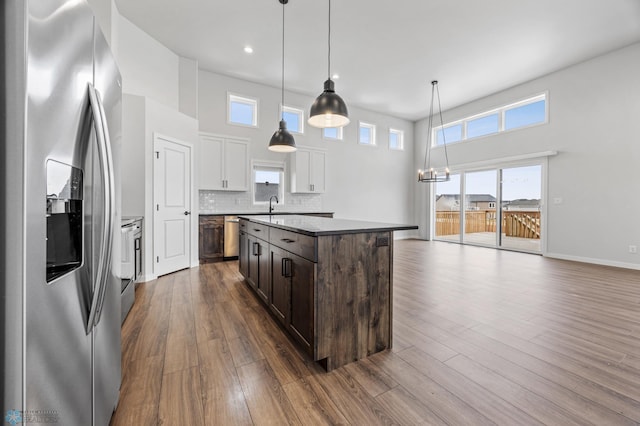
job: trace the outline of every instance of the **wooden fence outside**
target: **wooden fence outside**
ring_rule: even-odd
[[[502,231],[506,236],[523,238],[540,239],[540,211],[504,211],[502,221]],[[494,210],[465,211],[465,233],[488,232],[496,232],[497,220],[497,212]],[[436,211],[436,236],[455,235],[460,233],[460,211]]]

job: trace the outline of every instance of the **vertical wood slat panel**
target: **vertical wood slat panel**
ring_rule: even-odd
[[[391,343],[391,261],[393,238],[392,232],[381,232],[318,237],[318,284],[316,294],[318,351],[317,359],[329,358],[327,364],[328,370],[365,357],[390,347]],[[387,244],[381,247],[377,246],[378,238],[387,240]]]

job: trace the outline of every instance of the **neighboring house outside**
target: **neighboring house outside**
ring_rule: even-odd
[[[540,199],[517,199],[515,200],[507,201],[503,201],[503,210],[514,211],[540,211]]]
[[[496,198],[489,194],[470,194],[465,197],[466,203],[466,210],[496,210]],[[436,211],[455,211],[460,209],[460,194],[442,194],[436,196]]]

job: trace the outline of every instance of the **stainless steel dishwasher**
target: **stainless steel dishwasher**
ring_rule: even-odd
[[[239,220],[237,216],[224,216],[224,258],[231,258],[238,257],[239,251]]]

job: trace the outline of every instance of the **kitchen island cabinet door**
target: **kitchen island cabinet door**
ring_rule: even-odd
[[[316,264],[310,261],[293,254],[288,253],[288,257],[291,263],[290,292],[291,295],[289,328],[298,341],[302,344],[310,355],[313,355],[314,339],[314,288],[316,272]]]
[[[260,276],[259,273],[259,252],[260,248],[259,246],[258,239],[251,235],[247,235],[248,252],[247,273],[246,278],[250,285],[255,289],[257,288],[257,284],[259,281]]]
[[[269,302],[269,306],[271,310],[280,322],[286,327],[289,321],[290,301],[290,284],[289,267],[288,263],[289,253],[274,246],[270,246],[270,258],[271,284]]]
[[[247,233],[248,256],[247,269],[245,276],[247,280],[257,293],[257,294],[265,303],[268,301],[269,275],[269,247],[268,243]]]
[[[239,231],[239,255],[238,259],[239,263],[239,271],[244,277],[248,277],[248,268],[249,254],[250,256],[247,234],[243,231]]]
[[[256,291],[258,296],[266,303],[268,304],[270,288],[270,276],[269,272],[270,268],[269,255],[269,244],[263,240],[257,239],[257,243],[259,244],[258,269],[258,280],[256,283]]]

